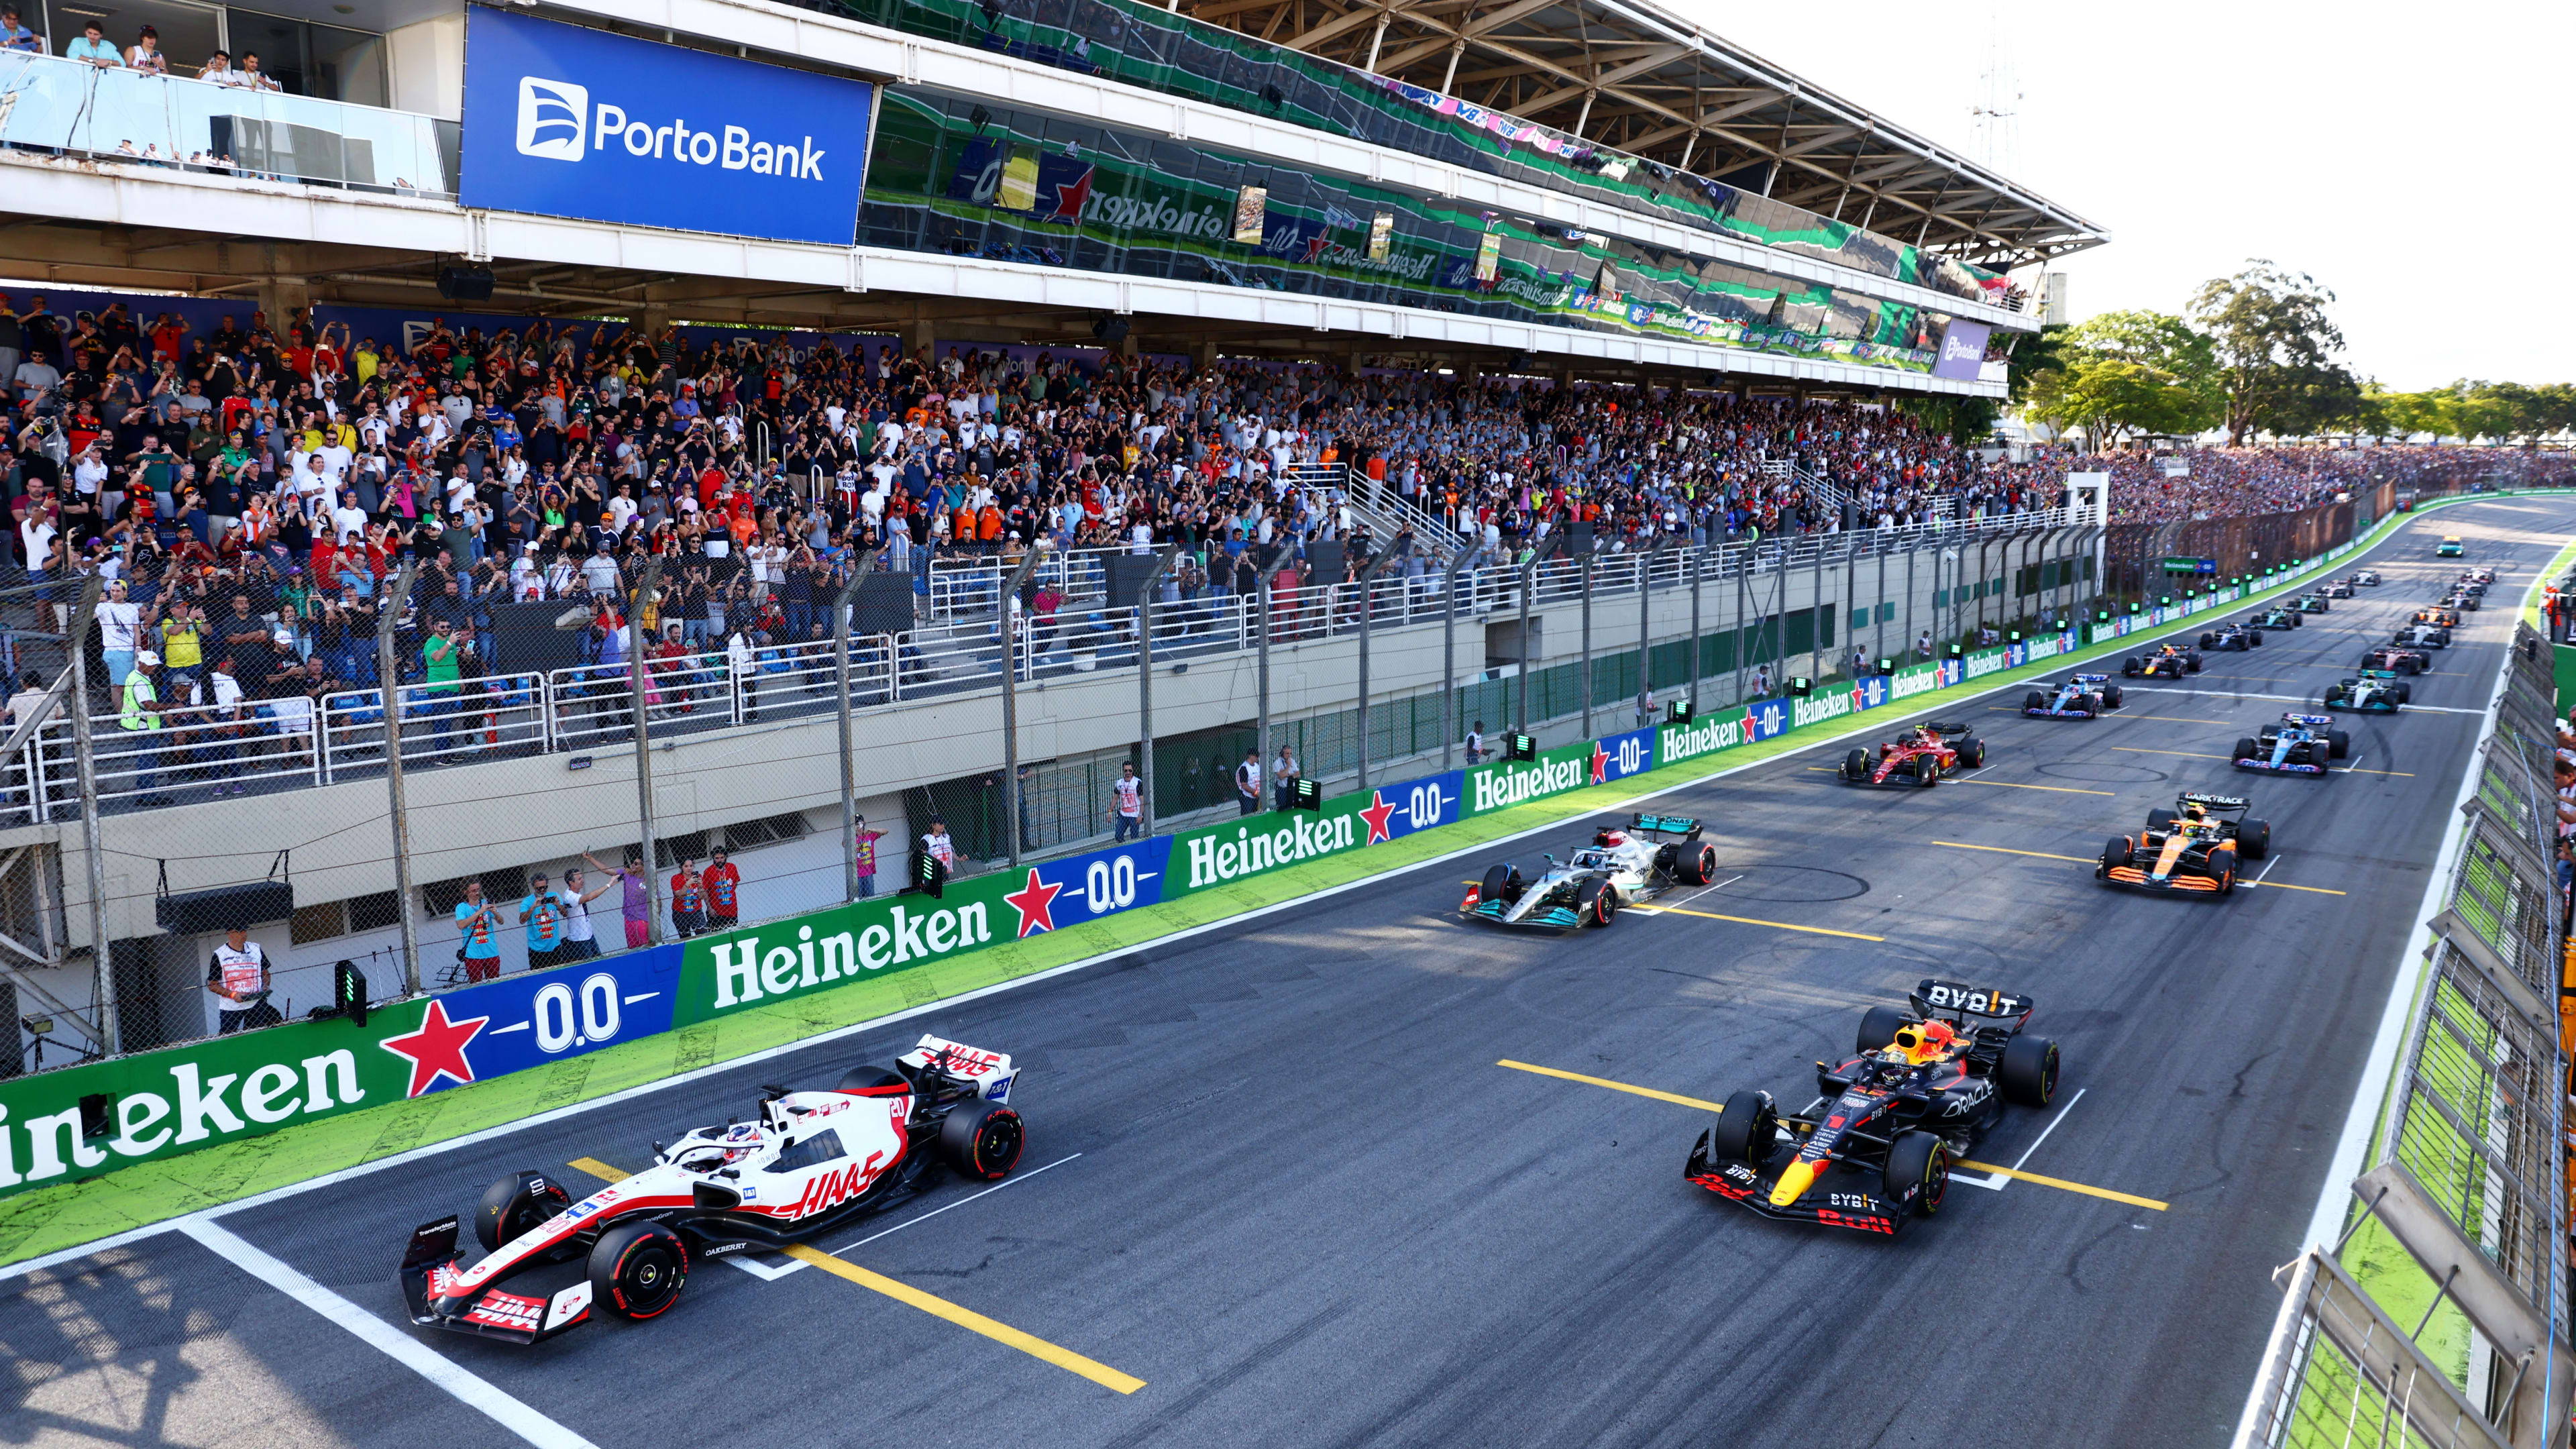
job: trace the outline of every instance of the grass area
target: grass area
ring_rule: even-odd
[[[1895,716],[1926,717],[1944,705],[2131,650],[2159,636],[2200,627],[2202,616],[1912,698],[1899,709],[1848,717],[1751,745],[1645,772],[1606,792],[1581,791],[1531,803],[1085,924],[833,990],[793,998],[513,1075],[324,1120],[0,1199],[0,1264],[16,1262],[587,1101],[1091,958],[1117,955],[1169,936],[1551,823],[1616,809],[1626,801],[1847,735],[1880,733]],[[2311,573],[2250,596],[2237,609],[2312,583]],[[2359,543],[2373,545],[2410,516],[2383,518]]]

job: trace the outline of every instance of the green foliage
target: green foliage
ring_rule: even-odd
[[[2531,385],[2459,380],[2446,387],[2408,393],[2390,392],[2373,384],[2365,388],[2357,420],[2358,430],[2387,435],[2431,434],[2437,437],[2531,443],[2540,436],[2576,427],[2576,384]]]
[[[2354,419],[2361,407],[2360,381],[2335,358],[2344,348],[2344,337],[2326,312],[2336,298],[2311,277],[2256,258],[2234,277],[2206,282],[2191,302],[2191,317],[2212,345],[2230,444],[2241,444],[2249,432],[2266,431],[2285,436],[2302,435]]]

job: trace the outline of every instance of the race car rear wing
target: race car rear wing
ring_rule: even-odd
[[[2072,683],[2087,684],[2096,684],[2107,683],[2111,677],[2108,673],[2084,673],[2069,676]]]
[[[1686,839],[1696,839],[1704,829],[1702,822],[1694,818],[1660,816],[1640,813],[1632,815],[1630,829],[1653,834],[1677,834]]]
[[[2240,812],[2250,809],[2250,798],[2205,793],[2185,792],[2179,798],[2179,802],[2187,804],[2197,804],[2211,810],[2226,812]]]
[[[2285,712],[2281,718],[2284,723],[2312,726],[2330,726],[2335,722],[2333,716],[2290,712]]]
[[[2381,680],[2398,678],[2398,673],[2392,669],[2364,669],[2360,671],[2360,677],[2364,679]]]
[[[1999,1019],[2026,1018],[2036,1006],[2033,999],[2027,996],[1940,980],[1926,977],[1909,996],[1909,1002],[1922,1016],[1946,1015],[1957,1017],[1972,1015]]]

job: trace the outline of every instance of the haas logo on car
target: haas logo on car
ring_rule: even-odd
[[[824,1211],[864,1192],[885,1164],[883,1152],[871,1152],[867,1158],[839,1170],[822,1173],[810,1179],[803,1197],[784,1212],[784,1216],[799,1218]]]

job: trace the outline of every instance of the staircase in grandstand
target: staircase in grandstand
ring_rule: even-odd
[[[1364,524],[1381,546],[1393,538],[1408,523],[1415,531],[1417,552],[1446,564],[1459,548],[1459,538],[1447,522],[1405,499],[1398,488],[1342,463],[1291,465],[1288,477],[1301,488],[1339,490],[1356,523]]]

